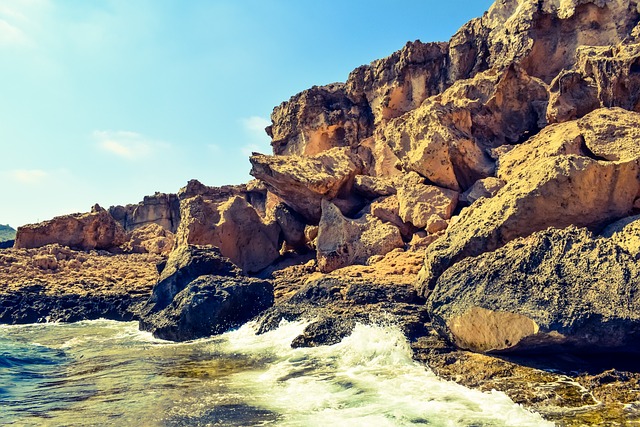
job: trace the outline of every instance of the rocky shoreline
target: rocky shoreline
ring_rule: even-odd
[[[636,424],[640,415],[640,366],[636,362],[640,329],[640,98],[640,4],[635,0],[600,1],[500,0],[481,17],[466,24],[446,43],[411,42],[390,56],[353,70],[345,82],[307,89],[275,108],[271,117],[272,155],[254,153],[250,158],[254,180],[244,185],[209,187],[193,179],[176,194],[157,193],[134,205],[100,208],[18,228],[13,249],[0,249],[0,322],[73,321],[101,317],[122,320],[136,319],[157,337],[179,341],[218,334],[254,318],[260,333],[276,327],[282,319],[310,319],[307,329],[291,343],[295,347],[333,344],[350,334],[356,323],[391,323],[399,326],[412,344],[416,359],[429,365],[440,377],[485,390],[497,389],[562,426]]]

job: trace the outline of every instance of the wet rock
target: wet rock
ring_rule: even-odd
[[[171,303],[159,311],[155,311],[147,314],[142,318],[140,325],[142,329],[152,332],[155,337],[175,341],[185,341],[223,333],[232,328],[240,326],[273,304],[273,288],[270,282],[256,279],[205,275],[190,282],[179,292],[175,295]]]
[[[177,341],[183,341],[221,333],[233,327],[237,327],[273,304],[273,288],[270,282],[240,276],[237,267],[228,259],[222,256],[217,247],[190,246],[178,247],[170,256],[161,275],[141,313],[140,328],[151,332],[157,337]]]

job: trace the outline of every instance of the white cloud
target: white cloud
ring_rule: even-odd
[[[49,175],[46,171],[38,169],[16,169],[10,170],[2,173],[13,182],[24,184],[38,184],[44,181]]]
[[[33,36],[40,30],[44,20],[51,8],[50,0],[13,0],[8,4],[0,5],[0,48],[5,47],[29,47],[34,45]]]
[[[251,116],[251,117],[239,119],[247,138],[248,142],[249,143],[240,148],[244,156],[249,156],[252,152],[271,153],[270,139],[265,131],[265,127],[271,125],[271,121],[258,116]]]
[[[259,137],[263,139],[267,137],[265,130],[267,126],[271,125],[271,121],[261,117],[257,116],[252,116],[247,118],[243,118],[240,120],[244,128],[247,132]]]
[[[0,47],[8,47],[25,46],[29,44],[29,41],[26,35],[22,30],[8,22],[6,20],[0,19]]]
[[[139,133],[127,131],[105,131],[97,130],[93,132],[93,138],[97,141],[98,147],[102,150],[122,158],[129,160],[136,160],[150,157],[159,151],[170,147],[167,143],[150,139]]]

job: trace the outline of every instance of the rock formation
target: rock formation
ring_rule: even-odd
[[[467,23],[446,43],[411,42],[390,56],[355,69],[344,82],[304,90],[274,109],[267,132],[272,138],[273,155],[253,154],[250,159],[255,180],[245,185],[209,187],[193,179],[175,195],[156,194],[135,205],[58,218],[19,229],[16,248],[58,243],[89,250],[97,248],[164,254],[172,247],[166,267],[143,314],[142,326],[170,339],[188,339],[224,331],[276,303],[260,315],[260,330],[274,327],[283,319],[316,318],[293,346],[330,344],[349,334],[356,322],[375,322],[382,311],[398,317],[420,356],[454,379],[467,378],[467,385],[499,388],[522,400],[522,393],[492,379],[530,370],[455,350],[451,345],[476,351],[609,351],[638,352],[638,279],[640,191],[640,8],[637,0],[499,0],[482,16]],[[34,254],[32,268],[43,274],[70,267],[65,261],[45,252]],[[571,408],[596,407],[595,397],[570,389],[581,396]],[[544,386],[557,391],[562,380],[546,372]],[[536,394],[527,404],[551,401]]]
[[[640,274],[635,257],[612,238],[597,238],[585,229],[579,229],[572,226],[562,230],[550,229],[513,241],[496,251],[460,261],[441,276],[428,302],[434,321],[442,332],[460,347],[480,351],[549,346],[568,346],[583,351],[640,351],[637,338],[640,331]],[[628,239],[637,247],[638,241],[637,227],[633,222],[616,233],[621,241]]]
[[[178,341],[194,339],[222,333],[229,329],[240,325],[273,304],[273,288],[269,282],[239,276],[240,271],[229,260],[224,258],[217,249],[185,245],[172,252],[147,304],[142,310],[140,325],[141,329],[151,331],[156,337]]]
[[[180,220],[179,201],[177,195],[173,194],[156,193],[152,196],[145,196],[143,200],[137,204],[122,206],[113,206],[109,208],[109,212],[122,226],[127,231],[131,231],[139,227],[149,224],[156,224],[169,231],[175,233]]]
[[[18,228],[14,248],[35,248],[55,243],[82,250],[103,249],[113,249],[123,244],[126,238],[124,228],[105,210],[96,204],[91,213],[60,216],[48,221],[37,224],[26,225]]]

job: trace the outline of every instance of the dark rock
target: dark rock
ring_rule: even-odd
[[[153,290],[152,295],[148,302],[146,312],[159,311],[171,303],[176,295],[181,291],[191,282],[200,276],[211,274],[234,277],[239,275],[239,270],[230,260],[222,256],[218,248],[205,246],[187,245],[178,248],[171,253],[159,279]]]
[[[207,275],[197,278],[191,282],[173,298],[172,303],[161,310],[153,312],[143,317],[140,323],[141,329],[151,331],[155,337],[176,341],[182,341],[200,338],[222,333],[232,328],[238,327],[259,313],[273,304],[273,288],[270,282],[247,278],[238,278]]]
[[[0,249],[7,249],[12,248],[15,242],[15,240],[8,240],[6,241],[0,242]]]
[[[449,269],[440,277],[434,290],[427,303],[436,328],[460,347],[477,351],[542,349],[552,351],[571,349],[584,352],[640,352],[640,270],[634,257],[611,239],[594,237],[589,231],[572,226],[562,230],[552,228],[512,242],[495,251],[461,261]]]
[[[351,334],[356,324],[356,320],[352,318],[333,317],[333,316],[313,322],[306,327],[302,334],[295,338],[291,344],[291,348],[310,347],[315,347],[323,345],[332,345],[340,342],[342,339]]]

